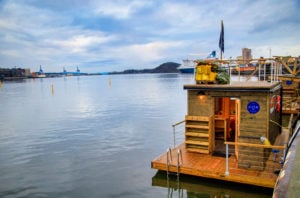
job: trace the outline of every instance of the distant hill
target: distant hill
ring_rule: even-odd
[[[168,62],[164,63],[153,69],[152,70],[151,74],[152,73],[177,73],[180,71],[176,68],[178,68],[180,64],[172,62]]]
[[[179,70],[177,70],[180,64],[173,62],[166,62],[153,69],[143,69],[139,70],[133,69],[125,70],[122,72],[111,72],[108,74],[131,74],[148,73],[179,73]]]

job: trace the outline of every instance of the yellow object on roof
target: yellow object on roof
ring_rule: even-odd
[[[216,80],[217,72],[213,72],[212,69],[212,65],[210,64],[199,64],[196,66],[195,79],[197,83],[206,82],[212,82]]]

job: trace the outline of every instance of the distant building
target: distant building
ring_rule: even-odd
[[[24,73],[25,77],[31,77],[31,72],[29,68],[25,68],[27,69],[24,69]]]
[[[242,57],[244,64],[245,64],[249,63],[252,58],[252,54],[251,49],[247,48],[243,48],[242,51]]]
[[[17,67],[13,68],[0,68],[0,76],[5,79],[5,78],[9,79],[7,78],[17,78],[15,77],[19,78],[26,77],[26,70],[21,68],[16,68]]]

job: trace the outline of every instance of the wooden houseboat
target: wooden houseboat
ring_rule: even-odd
[[[299,77],[295,76],[296,77],[290,76],[282,75],[278,77],[279,79],[282,83],[283,90],[282,107],[282,113],[285,114],[296,114],[300,112],[300,75]]]
[[[279,62],[282,66],[284,71],[281,73],[285,73],[286,74],[279,75],[278,78],[282,83],[283,90],[282,107],[282,112],[285,114],[296,114],[300,112],[300,62],[299,57],[276,57],[277,62]]]
[[[185,126],[184,137],[184,142],[169,149],[164,153],[154,159],[151,163],[152,168],[174,173],[191,175],[259,186],[273,188],[276,182],[278,171],[282,168],[281,160],[289,135],[289,130],[283,127],[281,122],[282,108],[282,85],[280,81],[233,82],[226,84],[205,83],[205,79],[211,82],[212,78],[209,69],[202,74],[197,74],[195,79],[204,79],[203,83],[199,83],[184,85],[184,88],[187,92],[187,114],[184,120]],[[199,77],[199,75],[207,75],[207,77]]]

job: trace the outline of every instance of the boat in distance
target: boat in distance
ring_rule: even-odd
[[[189,59],[185,59],[181,61],[183,62],[182,63],[178,68],[178,70],[182,73],[188,73],[192,74],[194,73],[195,65],[194,61]]]
[[[194,74],[195,72],[196,62],[194,60],[188,59],[184,59],[183,61],[182,59],[182,63],[178,68],[178,69],[181,73],[185,73]],[[202,60],[216,60],[216,51],[212,51],[205,59]]]

